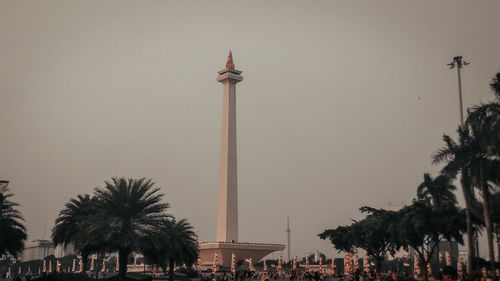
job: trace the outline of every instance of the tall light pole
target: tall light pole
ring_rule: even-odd
[[[458,79],[459,99],[460,115],[461,126],[463,127],[464,126],[463,105],[462,99],[461,78],[461,74],[460,70],[464,65],[468,65],[470,63],[462,60],[462,56],[455,56],[452,61],[448,64],[450,67],[450,69],[456,68],[457,69]]]
[[[472,258],[474,253],[473,251],[475,247],[476,251],[477,251],[476,256],[479,256],[478,249],[478,244],[477,233],[473,233],[471,222],[470,202],[465,198],[466,204],[467,233],[468,238],[467,243],[468,252],[467,261],[467,272],[470,272],[472,265]],[[458,79],[459,101],[460,119],[460,123],[461,127],[464,127],[463,103],[462,100],[461,70],[462,67],[467,65],[470,63],[462,60],[462,56],[455,56],[451,62],[448,65],[451,69],[456,68],[457,70]],[[469,192],[462,183],[462,188],[464,193],[464,197],[466,197],[465,194]],[[474,239],[476,245],[474,246]]]

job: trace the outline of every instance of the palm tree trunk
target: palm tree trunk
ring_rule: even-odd
[[[88,262],[88,254],[84,253],[82,253],[82,268],[80,268],[81,273],[84,275],[86,275],[86,270]]]
[[[468,187],[465,182],[465,178],[462,171],[461,185],[464,196],[465,202],[466,221],[467,235],[467,271],[468,275],[473,269],[474,243],[473,230],[472,225],[471,208],[471,204],[470,200]]]
[[[95,279],[98,280],[99,278],[99,273],[101,269],[102,265],[102,263],[101,259],[102,255],[98,253],[95,267],[96,271]],[[101,268],[100,266],[101,264]]]
[[[130,252],[128,249],[120,249],[119,252],[119,281],[125,281],[126,276],[128,259]]]
[[[170,260],[169,263],[169,281],[174,281],[174,264],[175,264],[173,260]]]
[[[424,258],[419,256],[419,266],[421,270],[422,274],[422,281],[428,281],[428,277],[427,262]]]
[[[438,262],[438,267],[441,268],[441,261],[439,260],[440,252],[440,244],[439,246],[440,242],[439,239],[436,239],[436,244],[437,242],[436,249],[437,256]]]
[[[489,204],[490,199],[488,187],[487,182],[484,177],[483,164],[480,160],[480,181],[483,198],[483,206],[485,222],[487,233],[486,231],[488,246],[489,256],[491,267],[491,272],[495,273],[495,261],[493,241],[493,231],[490,213],[490,209]]]
[[[380,276],[382,265],[383,259],[377,258],[375,258],[376,265],[375,266],[375,272],[377,277]],[[378,278],[377,280],[379,280]]]
[[[467,272],[469,273],[476,268],[473,263],[474,252],[475,250],[474,239],[474,233],[472,223],[472,215],[469,208],[468,210],[466,207],[466,217],[467,237],[467,252],[468,250],[467,257]],[[468,205],[467,202],[466,205]]]
[[[499,261],[500,263],[500,228],[499,230],[497,226],[496,234],[497,248],[498,263]]]
[[[452,250],[452,244],[451,240],[448,240],[448,245],[450,253],[451,261],[452,259],[452,264],[457,264],[458,260],[458,257],[457,260],[454,261],[453,259]],[[457,253],[458,255],[458,252]]]
[[[497,236],[497,248],[498,262],[500,262],[500,240]]]

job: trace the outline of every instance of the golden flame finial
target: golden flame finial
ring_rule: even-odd
[[[234,70],[235,68],[232,56],[232,54],[231,50],[230,50],[227,61],[226,65],[226,69],[229,70]]]

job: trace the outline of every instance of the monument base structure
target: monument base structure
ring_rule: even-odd
[[[204,266],[209,266],[213,265],[215,252],[217,255],[217,265],[230,268],[232,255],[234,253],[237,261],[242,261],[251,258],[254,264],[269,254],[276,251],[281,251],[285,249],[285,245],[281,244],[248,243],[246,242],[201,242],[198,244],[199,252],[199,259],[201,260],[199,265]]]

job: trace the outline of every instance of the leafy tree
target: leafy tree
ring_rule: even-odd
[[[168,264],[169,267],[169,280],[174,281],[174,265],[184,263],[189,266],[196,262],[198,257],[197,237],[192,226],[184,219],[177,220],[172,219],[170,220],[166,220],[159,226],[158,231],[150,241],[144,246],[142,250],[146,257],[156,264],[157,264],[165,269]]]
[[[352,225],[348,226],[339,226],[334,229],[328,229],[317,236],[324,240],[328,238],[337,250],[342,251],[348,252],[353,250],[354,244],[354,236],[350,233],[352,233]]]
[[[414,201],[410,206],[406,206],[400,212],[400,218],[398,230],[399,240],[405,250],[409,250],[410,247],[414,249],[417,254],[420,268],[423,275],[423,280],[426,281],[428,280],[427,264],[431,259],[437,245],[436,241],[453,239],[463,244],[462,235],[466,228],[464,219],[457,207],[451,204],[445,204],[439,209],[435,210],[423,201]]]
[[[368,214],[363,220],[355,222],[349,226],[340,226],[335,229],[329,229],[318,235],[322,239],[329,239],[336,249],[340,251],[350,251],[354,248],[360,248],[365,250],[369,256],[375,260],[377,274],[380,274],[383,261],[388,253],[394,255],[395,251],[399,248],[400,243],[397,235],[399,216],[398,212],[375,209],[367,207],[363,207],[359,210]]]
[[[9,192],[7,184],[0,184],[0,256],[7,254],[15,256],[21,252],[24,247],[24,242],[27,238],[26,229],[23,223],[24,220],[21,214],[16,208],[19,204],[11,201],[10,198],[14,195]]]
[[[128,258],[133,251],[140,250],[142,246],[151,238],[157,228],[168,216],[165,211],[170,205],[161,202],[163,195],[159,193],[159,189],[152,180],[140,179],[113,178],[110,182],[106,181],[104,187],[95,189],[95,194],[98,200],[96,205],[98,214],[97,219],[93,220],[88,232],[95,234],[99,234],[105,242],[108,249],[114,251],[118,251],[119,257],[119,280],[124,281],[126,275]]]

